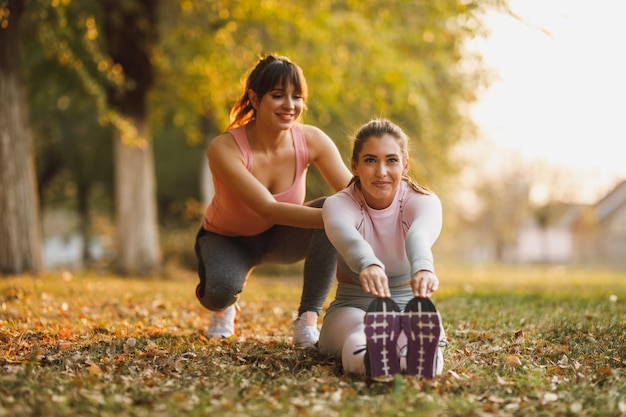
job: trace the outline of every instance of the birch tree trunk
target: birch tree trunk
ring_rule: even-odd
[[[152,144],[151,140],[145,140],[138,144],[129,145],[124,143],[118,131],[115,138],[115,174],[116,196],[117,263],[119,272],[125,275],[145,275],[152,272],[160,266],[161,259],[158,227],[156,193],[156,182]],[[134,124],[141,137],[148,137],[144,120],[134,119]]]
[[[24,0],[8,0],[9,19],[8,25],[0,27],[0,274],[17,274],[27,272],[39,273],[42,267],[41,240],[41,227],[39,219],[39,210],[32,144],[32,139],[28,124],[28,115],[24,89],[20,72],[20,57],[18,33],[18,23]]]

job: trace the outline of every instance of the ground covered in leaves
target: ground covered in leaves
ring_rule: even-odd
[[[68,273],[0,278],[0,416],[21,416],[366,416],[607,416],[626,415],[626,274],[559,268],[470,268],[445,266],[439,270],[441,290],[432,298],[442,314],[449,341],[444,374],[430,382],[400,376],[391,384],[367,384],[362,380],[342,373],[338,364],[313,349],[296,349],[290,344],[291,322],[300,297],[299,277],[252,276],[243,295],[237,337],[229,340],[208,340],[204,336],[209,317],[193,297],[196,279],[191,271],[176,271],[176,278],[128,279],[95,273]]]

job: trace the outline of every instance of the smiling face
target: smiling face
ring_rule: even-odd
[[[297,121],[303,112],[305,104],[303,94],[291,83],[277,83],[274,88],[269,91],[258,102],[256,94],[252,91],[249,92],[251,99],[256,110],[256,117],[257,123],[275,126],[281,129],[289,129],[295,121]]]
[[[389,134],[384,134],[380,136],[371,136],[365,139],[357,156],[350,161],[353,174],[359,178],[360,186],[362,192],[368,205],[375,209],[384,209],[392,203],[403,175],[407,173],[408,164],[403,155],[402,149],[395,137]]]

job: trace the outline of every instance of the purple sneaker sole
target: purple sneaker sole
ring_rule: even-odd
[[[401,313],[395,303],[389,299],[378,299],[373,301],[371,306],[365,316],[365,330],[367,346],[366,361],[366,367],[368,374],[372,381],[385,382],[392,380],[395,375],[400,373],[400,366],[397,348],[397,342],[401,329]]]
[[[402,315],[402,327],[407,337],[407,355],[406,359],[407,365],[406,374],[416,376],[420,378],[433,379],[436,373],[436,367],[437,353],[441,332],[441,319],[439,314],[430,300],[426,299],[414,299],[407,306],[407,308]]]

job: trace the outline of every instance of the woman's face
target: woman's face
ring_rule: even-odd
[[[365,141],[356,161],[352,161],[351,166],[353,174],[359,177],[362,192],[368,205],[375,209],[382,209],[387,207],[392,203],[403,174],[407,172],[408,167],[407,162],[403,160],[402,151],[397,141],[393,136],[386,134],[381,137],[372,136]]]
[[[287,83],[284,86],[279,82],[274,88],[269,91],[262,97],[260,101],[256,101],[256,96],[253,91],[253,100],[256,110],[256,117],[257,123],[270,124],[282,129],[289,129],[299,118],[304,108],[304,99],[301,92],[297,91],[292,83]]]

